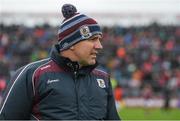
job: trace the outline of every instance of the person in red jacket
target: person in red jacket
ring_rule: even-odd
[[[124,102],[122,98],[123,98],[123,90],[119,84],[115,87],[114,92],[114,96],[116,104],[116,107],[119,112],[120,110],[124,105]]]

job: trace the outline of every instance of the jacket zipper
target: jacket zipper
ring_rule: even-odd
[[[77,115],[77,119],[79,119],[79,104],[78,93],[77,80],[77,72],[75,70],[74,75],[75,89],[76,96],[77,108],[78,114]]]

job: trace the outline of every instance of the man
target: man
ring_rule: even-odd
[[[97,65],[96,58],[99,51],[103,48],[101,44],[102,34],[99,26],[95,20],[83,14],[78,13],[74,6],[69,4],[65,4],[62,8],[62,13],[65,18],[60,27],[58,37],[59,35],[59,42],[53,47],[50,58],[31,63],[19,69],[13,77],[5,94],[3,102],[1,105],[0,115],[1,119],[20,119],[43,120],[50,119],[57,120],[92,120],[119,120],[119,118],[116,110],[111,86],[108,74],[102,71],[95,69]]]

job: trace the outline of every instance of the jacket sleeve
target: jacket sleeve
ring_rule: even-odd
[[[109,88],[108,92],[109,92],[108,97],[108,101],[107,112],[108,110],[107,116],[107,120],[120,120],[120,118],[116,109],[115,102],[114,98],[111,84],[110,80],[110,78],[108,82],[109,84]]]
[[[29,81],[27,74],[28,76],[28,72],[26,68],[26,67],[17,71],[15,75],[13,76],[11,80],[8,84],[8,86],[6,89],[5,93],[3,97],[3,100],[1,104],[0,111],[0,119],[3,120],[7,120],[29,119],[31,110],[31,105],[33,94],[32,88],[32,84],[30,80]]]

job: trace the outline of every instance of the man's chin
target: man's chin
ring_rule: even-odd
[[[83,66],[95,65],[96,63],[96,59],[91,59],[93,60],[89,60],[88,62],[81,62],[80,64]]]
[[[96,64],[96,60],[94,59],[88,63],[90,64],[88,65],[92,65]]]

